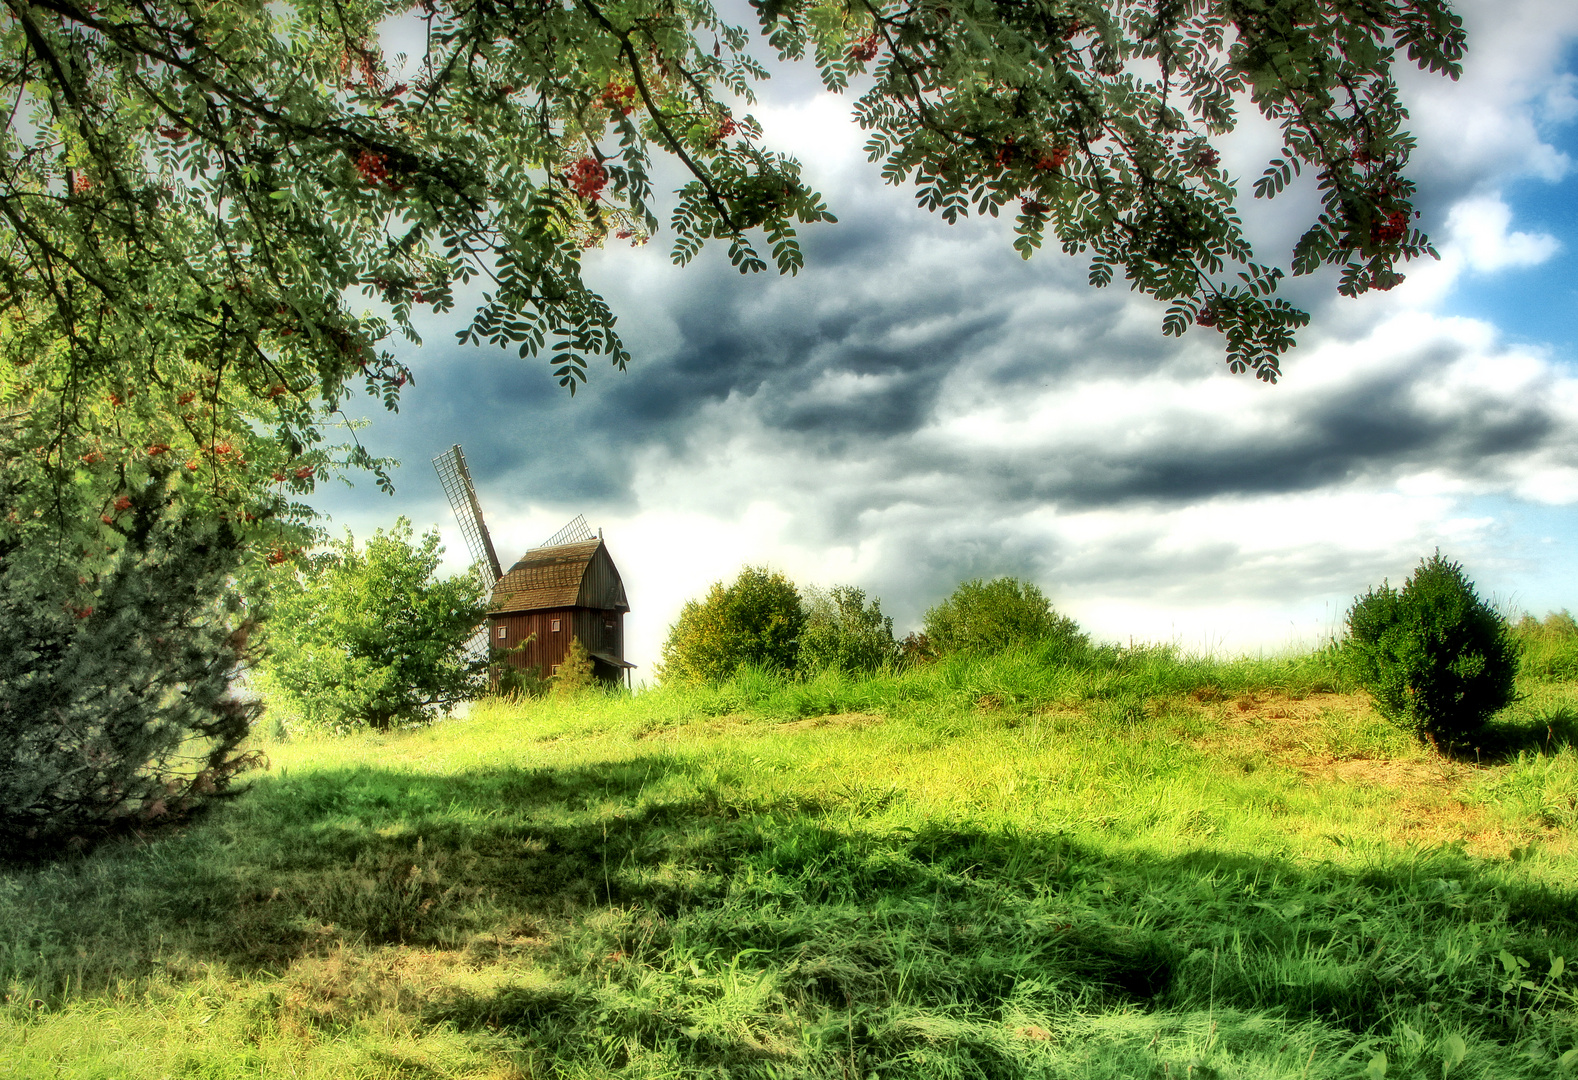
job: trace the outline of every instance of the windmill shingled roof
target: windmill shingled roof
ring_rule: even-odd
[[[603,541],[593,540],[530,550],[495,584],[489,609],[494,612],[514,612],[576,606],[587,567]]]

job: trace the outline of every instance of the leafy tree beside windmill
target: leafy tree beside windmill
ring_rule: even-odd
[[[461,448],[458,444],[433,460],[468,546],[490,594],[485,632],[486,646],[519,672],[536,669],[541,676],[555,678],[569,661],[576,642],[590,660],[593,678],[608,685],[623,682],[634,665],[625,662],[623,619],[629,607],[622,581],[599,532],[594,534],[580,515],[540,546],[529,549],[507,572],[503,571],[484,520]]]

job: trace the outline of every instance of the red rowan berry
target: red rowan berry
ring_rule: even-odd
[[[565,176],[572,189],[579,197],[589,200],[596,200],[607,183],[607,173],[603,166],[591,156],[583,156],[572,163],[566,171]]]
[[[1041,155],[1034,166],[1039,171],[1059,171],[1065,165],[1071,154],[1070,149],[1064,145],[1052,149],[1050,153]]]
[[[371,150],[364,149],[360,152],[355,160],[355,167],[362,177],[365,185],[376,186],[385,182],[388,175],[387,163],[384,155]]]
[[[1402,239],[1407,233],[1409,218],[1407,212],[1402,210],[1397,210],[1389,214],[1384,223],[1372,221],[1371,230],[1372,239],[1379,243],[1391,243]]]

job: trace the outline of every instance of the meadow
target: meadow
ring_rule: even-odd
[[[0,869],[0,1077],[73,1080],[700,1077],[1518,1078],[1578,1075],[1578,676],[1555,645],[1526,650],[1519,698],[1479,744],[1443,757],[1385,724],[1327,653],[1234,661],[1179,657],[1167,649],[1105,650],[1075,665],[1033,648],[862,679],[830,674],[799,682],[748,669],[721,687],[480,703],[464,718],[397,734],[263,743],[271,764],[246,793],[176,831],[129,838],[55,864]]]

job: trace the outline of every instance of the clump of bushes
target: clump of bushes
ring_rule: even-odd
[[[1073,620],[1054,611],[1047,598],[1035,584],[1004,576],[990,581],[975,579],[961,583],[950,597],[928,610],[924,618],[924,650],[937,657],[960,652],[986,653],[1034,643],[1052,643],[1071,653],[1087,648],[1090,642]]]
[[[795,671],[799,657],[800,637],[806,617],[799,591],[786,576],[763,567],[745,567],[732,584],[715,583],[704,600],[686,602],[662,650],[657,672],[663,682],[692,683],[720,682],[732,676],[741,665],[749,664],[769,670]]]
[[[808,675],[823,671],[863,674],[921,663],[960,652],[990,653],[1034,643],[1052,660],[1090,654],[1089,640],[1070,619],[1053,611],[1045,595],[1033,584],[1006,577],[987,582],[973,580],[961,584],[949,598],[927,612],[924,632],[895,640],[891,618],[882,613],[880,601],[849,585],[801,592],[782,574],[748,566],[731,585],[716,582],[704,600],[687,602],[670,632],[657,673],[664,682],[718,683],[734,677],[744,666],[767,672]]]
[[[1370,693],[1378,710],[1391,721],[1432,743],[1465,741],[1478,734],[1492,715],[1513,701],[1518,647],[1504,619],[1480,599],[1459,565],[1446,559],[1438,551],[1419,566],[1399,590],[1385,583],[1356,599],[1347,616],[1346,655],[1356,681]]]

